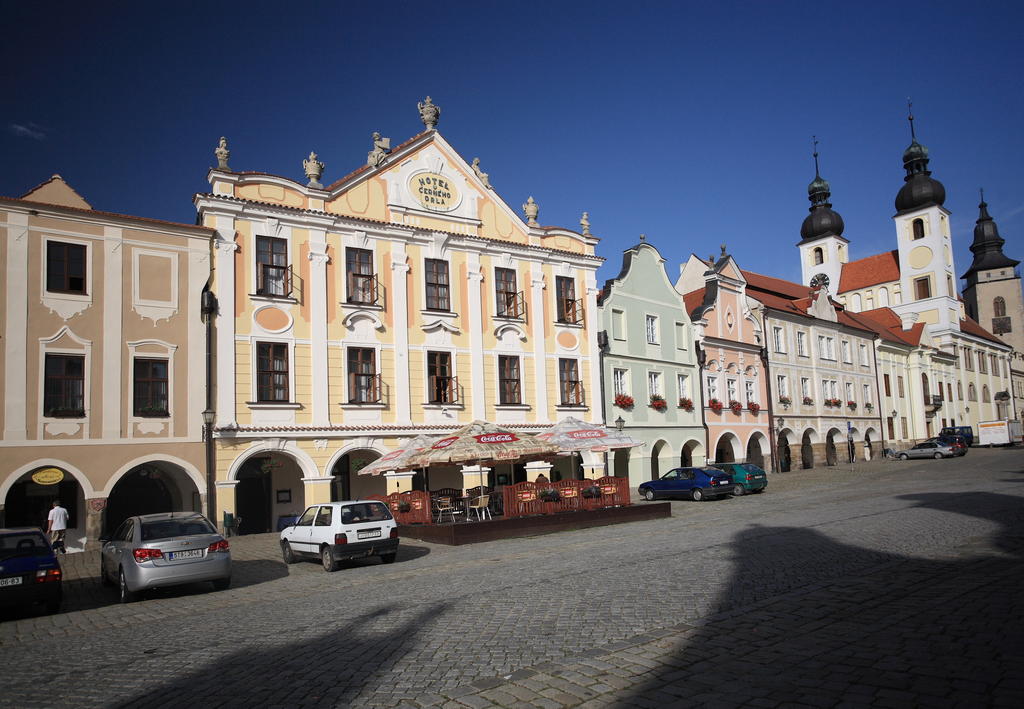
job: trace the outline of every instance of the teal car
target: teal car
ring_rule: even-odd
[[[759,467],[750,463],[718,463],[711,465],[730,475],[733,484],[732,495],[741,496],[749,492],[760,493],[766,489],[768,483],[765,471]]]

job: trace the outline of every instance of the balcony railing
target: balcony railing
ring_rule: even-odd
[[[349,403],[360,404],[380,403],[382,396],[382,380],[380,374],[371,374],[349,373]]]
[[[566,298],[559,300],[558,304],[557,321],[561,323],[572,324],[583,324],[584,318],[583,299],[570,299]]]
[[[560,382],[561,392],[561,406],[585,406],[584,390],[582,381],[576,380],[565,380]]]
[[[377,274],[361,274],[349,272],[348,276],[347,293],[347,303],[361,305],[382,305],[381,288]]]
[[[434,404],[446,404],[457,403],[459,398],[458,383],[458,378],[453,376],[431,375],[428,379],[428,402]]]
[[[257,276],[256,295],[275,297],[291,297],[293,290],[293,272],[291,266],[282,266],[263,263],[257,263]]]
[[[524,319],[526,314],[525,296],[523,291],[516,292],[506,291],[499,291],[497,294],[497,310],[496,315],[500,317]]]

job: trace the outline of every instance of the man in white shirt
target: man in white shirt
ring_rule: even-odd
[[[68,518],[68,511],[60,505],[59,500],[54,500],[52,508],[48,515],[48,520],[47,531],[50,535],[51,543],[55,551],[66,553],[65,540]]]

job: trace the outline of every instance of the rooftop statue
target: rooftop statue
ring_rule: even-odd
[[[521,206],[527,219],[527,224],[530,226],[539,226],[537,219],[539,212],[539,207],[532,196],[529,196],[527,202]]]
[[[424,101],[417,104],[421,119],[428,130],[435,129],[439,119],[441,111],[439,107],[432,103],[431,97],[427,96]]]
[[[581,217],[580,222],[583,235],[588,236],[591,234],[590,229],[589,213],[584,211]]]
[[[489,174],[482,171],[480,167],[480,159],[477,157],[473,158],[471,168],[487,189],[493,189],[489,181]]]
[[[373,149],[368,154],[367,164],[374,167],[380,166],[385,160],[390,150],[390,138],[383,138],[380,133],[375,131],[372,135]]]
[[[319,181],[325,167],[324,163],[318,160],[315,152],[311,151],[308,158],[303,163],[305,174],[309,180],[307,186],[318,189],[322,189],[322,185]]]
[[[218,146],[215,150],[214,153],[218,161],[218,169],[229,170],[228,160],[230,156],[230,151],[227,146],[227,142],[226,137],[221,136]]]

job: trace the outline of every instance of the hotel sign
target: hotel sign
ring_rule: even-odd
[[[41,485],[53,485],[61,482],[64,478],[64,473],[61,469],[53,467],[48,467],[35,472],[31,477],[34,482]]]
[[[461,200],[457,189],[453,184],[450,178],[433,172],[417,173],[409,178],[408,187],[410,192],[423,208],[433,211],[447,212],[456,208]]]

